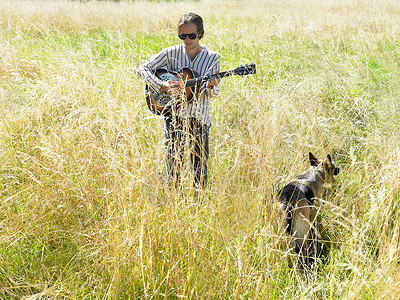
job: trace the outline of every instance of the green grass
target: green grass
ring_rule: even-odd
[[[399,160],[400,96],[398,3],[385,1],[319,2],[230,1],[227,9],[226,2],[43,2],[17,1],[0,5],[0,299],[123,299],[150,298],[338,299],[398,298],[399,294]],[[195,199],[189,180],[185,180],[183,192],[171,191],[165,182],[162,142],[163,121],[148,111],[144,97],[144,83],[135,75],[138,65],[165,47],[178,43],[175,26],[180,16],[189,10],[197,12],[205,18],[206,33],[202,44],[220,53],[221,70],[228,70],[253,61],[257,66],[257,74],[245,78],[231,77],[224,79],[221,93],[212,103],[213,124],[210,139],[209,182],[207,191]],[[342,171],[321,202],[318,218],[329,254],[316,273],[308,276],[293,266],[293,260],[275,205],[275,192],[293,177],[308,167],[306,158],[310,150],[319,157],[332,153]]]

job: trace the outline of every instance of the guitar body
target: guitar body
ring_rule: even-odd
[[[186,101],[188,102],[192,101],[198,97],[199,90],[198,86],[185,87],[182,95],[171,95],[167,93],[161,91],[157,92],[152,91],[150,87],[146,84],[146,99],[148,107],[152,112],[158,115],[170,116],[173,105],[177,110],[181,104]],[[156,76],[163,81],[176,81],[185,82],[191,79],[199,77],[199,74],[195,70],[188,68],[184,68],[178,72],[170,71],[166,69],[158,69],[154,72]]]

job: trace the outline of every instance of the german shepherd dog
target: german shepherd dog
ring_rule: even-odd
[[[286,232],[292,237],[291,241],[295,252],[299,254],[300,265],[303,267],[308,267],[312,264],[317,253],[317,245],[313,236],[314,231],[312,225],[312,220],[310,216],[314,203],[314,199],[321,199],[323,192],[328,185],[334,180],[334,176],[339,173],[339,169],[332,160],[331,156],[328,154],[325,160],[318,160],[310,151],[309,158],[311,167],[308,170],[297,176],[286,185],[278,192],[279,204],[281,210],[285,213],[286,219]]]

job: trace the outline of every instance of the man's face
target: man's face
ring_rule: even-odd
[[[189,24],[185,24],[181,25],[180,30],[180,34],[191,34],[195,33],[196,34],[196,38],[194,39],[190,39],[188,35],[183,41],[185,45],[185,46],[188,50],[195,49],[199,44],[199,38],[196,26],[192,23],[187,23]]]

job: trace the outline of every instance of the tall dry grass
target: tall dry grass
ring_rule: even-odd
[[[244,1],[152,2],[0,1],[0,138],[2,146],[0,150],[0,297],[7,299],[80,298],[243,298],[270,299],[303,298],[329,299],[398,298],[399,222],[398,208],[399,188],[399,25],[398,16],[400,7],[397,1]],[[135,74],[136,67],[160,49],[177,43],[175,24],[186,11],[196,11],[206,19],[206,34],[203,44],[219,53],[222,69],[231,69],[245,63],[255,62],[259,73],[247,78],[225,78],[220,96],[213,101],[208,190],[196,197],[188,179],[182,191],[171,190],[165,182],[162,142],[163,121],[149,112],[144,101],[143,84]],[[296,268],[274,205],[276,189],[307,167],[308,150],[321,157],[327,153],[333,153],[342,172],[321,201],[318,217],[321,235],[328,250],[317,271],[307,275]]]

